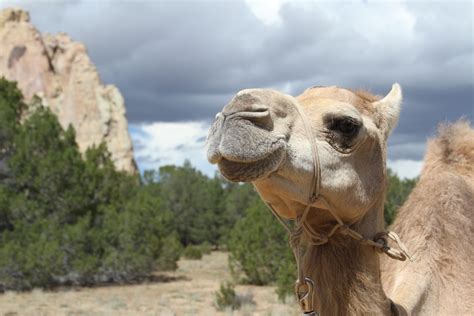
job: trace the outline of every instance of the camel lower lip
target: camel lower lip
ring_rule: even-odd
[[[283,148],[280,148],[263,159],[251,162],[239,162],[233,161],[223,158],[218,164],[219,169],[223,176],[227,179],[234,182],[251,182],[268,175],[276,171],[282,163],[285,156]]]

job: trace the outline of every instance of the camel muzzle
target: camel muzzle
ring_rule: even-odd
[[[210,163],[215,164],[221,163],[224,159],[231,162],[246,164],[262,161],[269,157],[276,152],[286,147],[286,139],[284,135],[274,135],[270,130],[272,127],[270,112],[267,107],[262,106],[251,108],[247,108],[242,111],[235,111],[232,103],[225,107],[223,112],[218,113],[215,120],[210,129],[207,141],[208,146],[207,153],[207,158]]]

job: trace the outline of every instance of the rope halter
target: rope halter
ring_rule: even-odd
[[[315,287],[314,281],[304,275],[302,264],[301,236],[305,232],[311,245],[319,246],[328,242],[330,237],[335,234],[338,229],[341,234],[346,235],[358,241],[363,245],[372,246],[378,251],[386,254],[391,258],[402,261],[408,259],[413,261],[406,248],[396,233],[387,231],[377,233],[372,240],[366,238],[356,231],[352,229],[337,216],[327,201],[320,195],[321,177],[321,167],[315,138],[307,117],[299,105],[295,102],[295,107],[298,114],[302,120],[306,134],[310,143],[313,163],[313,172],[310,191],[308,201],[301,215],[296,217],[294,227],[292,227],[276,212],[272,205],[264,201],[267,206],[287,231],[289,235],[289,241],[296,262],[298,279],[295,284],[295,292],[297,300],[303,312],[303,315],[310,316],[315,316],[320,315],[314,311],[313,298]],[[328,211],[337,222],[327,235],[316,231],[307,223],[306,219],[310,209],[318,200],[325,204]],[[388,244],[388,239],[394,240],[400,249],[393,249]]]

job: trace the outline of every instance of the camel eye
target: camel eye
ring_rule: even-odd
[[[343,136],[347,137],[351,137],[355,135],[356,135],[360,128],[361,123],[357,121],[350,117],[342,117],[344,118],[340,118],[334,119],[330,127],[331,130],[341,133]]]

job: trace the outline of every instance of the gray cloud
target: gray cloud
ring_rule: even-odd
[[[127,116],[131,122],[209,120],[240,89],[250,87],[274,87],[296,95],[312,85],[336,85],[353,88],[367,88],[379,94],[385,94],[393,82],[400,82],[404,88],[405,102],[399,125],[389,143],[397,148],[390,156],[420,159],[423,149],[418,145],[433,133],[438,122],[465,116],[473,121],[473,65],[472,2],[361,3],[297,2],[285,3],[280,10],[280,23],[263,24],[242,1],[108,1],[40,2],[20,2],[20,4],[31,11],[33,22],[43,31],[52,32],[65,31],[75,39],[85,43],[105,82],[116,84],[124,94],[127,104]]]

